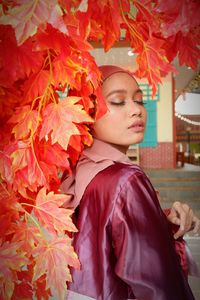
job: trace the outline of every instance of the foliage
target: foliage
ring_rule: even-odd
[[[137,57],[138,68],[135,73],[139,78],[146,77],[152,86],[155,94],[157,85],[163,76],[175,70],[171,63],[177,55],[181,64],[185,64],[196,69],[200,52],[198,45],[200,39],[199,12],[199,1],[148,0],[73,0],[9,0],[0,2],[0,89],[1,127],[0,140],[1,154],[0,170],[1,174],[0,209],[0,299],[48,299],[53,292],[52,287],[57,291],[59,299],[64,299],[67,287],[66,283],[71,280],[70,267],[79,268],[80,264],[72,245],[72,236],[77,230],[72,221],[73,210],[64,208],[70,197],[61,193],[59,189],[62,173],[66,171],[70,173],[84,147],[91,145],[92,141],[89,126],[97,118],[103,115],[106,110],[99,87],[100,73],[94,59],[90,53],[95,41],[100,43],[107,52],[116,42],[120,41],[122,30],[125,34],[124,41],[129,43]]]

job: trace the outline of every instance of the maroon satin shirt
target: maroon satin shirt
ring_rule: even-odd
[[[179,258],[175,250],[173,237],[169,229],[167,220],[161,208],[155,191],[146,175],[138,166],[115,163],[97,174],[88,185],[78,208],[77,225],[79,232],[75,235],[74,246],[80,260],[81,266],[81,271],[72,269],[73,282],[69,285],[69,289],[79,294],[84,295],[100,300],[123,300],[127,299],[150,300],[194,300],[192,293],[185,276],[180,266]]]

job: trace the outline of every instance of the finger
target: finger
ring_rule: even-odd
[[[190,229],[192,222],[193,216],[194,216],[193,212],[188,205],[184,203],[183,205],[182,203],[182,207],[179,211],[180,217],[180,229],[185,231],[186,232]]]
[[[186,227],[187,221],[187,214],[184,210],[183,208],[179,213],[180,223],[180,230],[184,231]]]
[[[185,230],[181,230],[179,227],[179,229],[174,235],[174,239],[178,239],[178,238],[183,236],[185,232]]]
[[[180,225],[180,219],[176,216],[172,215],[174,216],[170,216],[169,214],[168,219],[171,223],[176,225]]]
[[[193,222],[193,227],[194,225],[193,231],[195,234],[199,232],[198,231],[200,230],[200,219],[199,219],[195,216],[194,215]]]
[[[192,218],[194,218],[194,214],[192,210],[191,209],[187,212],[186,216],[186,220],[184,228],[185,232],[187,232],[193,229],[191,229],[192,227],[192,223],[194,223],[194,219]]]
[[[194,214],[191,208],[187,217],[187,225],[186,223],[187,228],[186,228],[189,232],[191,230],[192,224],[194,221]]]

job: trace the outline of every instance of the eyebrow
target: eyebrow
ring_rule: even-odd
[[[112,91],[106,95],[106,98],[114,94],[120,94],[118,93],[125,94],[128,92],[124,89],[120,89]],[[133,96],[139,93],[143,94],[141,93],[143,93],[141,89],[138,88],[134,93]]]

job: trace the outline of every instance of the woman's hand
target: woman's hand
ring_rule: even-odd
[[[192,230],[196,235],[200,227],[200,219],[196,216],[195,215],[193,211],[187,204],[177,201],[173,203],[171,210],[167,217],[167,218],[170,222],[174,224],[179,225],[179,227],[178,231],[174,234],[174,238],[176,239],[182,236],[187,232],[191,231]]]

